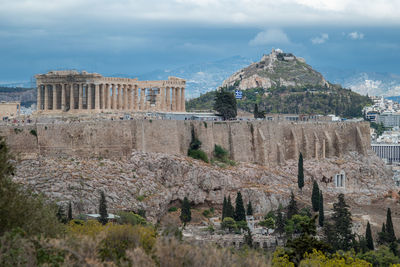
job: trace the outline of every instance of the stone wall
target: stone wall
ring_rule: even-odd
[[[215,145],[220,145],[229,151],[232,159],[236,161],[257,163],[262,165],[271,166],[281,164],[288,160],[298,158],[298,153],[302,152],[305,158],[321,158],[335,156],[339,156],[352,151],[365,155],[370,147],[369,124],[364,122],[356,123],[310,123],[306,122],[300,123],[253,121],[249,122],[238,121],[230,122],[208,122],[161,120],[133,120],[129,121],[111,121],[67,122],[40,123],[29,126],[0,126],[0,135],[5,136],[12,151],[24,158],[34,157],[38,155],[51,156],[112,157],[125,157],[130,155],[133,150],[148,152],[159,152],[180,155],[186,155],[191,139],[191,129],[194,128],[196,137],[202,142],[202,149],[211,156]]]

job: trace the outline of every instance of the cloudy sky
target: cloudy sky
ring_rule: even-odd
[[[273,48],[279,48],[305,58],[317,70],[335,69],[400,73],[400,0],[198,0],[16,0],[0,0],[0,82],[28,81],[35,73],[42,73],[52,69],[83,69],[108,75],[117,74],[139,75],[157,69],[169,69],[183,65],[211,61],[238,55],[256,60]]]

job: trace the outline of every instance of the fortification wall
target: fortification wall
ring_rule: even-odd
[[[38,155],[55,156],[53,155],[91,157],[95,156],[110,157],[121,157],[130,155],[133,150],[137,150],[145,152],[160,152],[174,154],[186,155],[191,139],[191,129],[194,128],[196,137],[202,142],[202,149],[211,156],[215,145],[220,145],[229,151],[232,159],[236,161],[257,163],[264,165],[272,165],[281,164],[290,159],[297,159],[298,153],[302,152],[305,158],[319,158],[335,156],[339,156],[351,151],[366,155],[367,151],[370,147],[369,124],[364,122],[356,123],[298,123],[257,121],[249,122],[238,121],[230,122],[207,122],[160,120],[133,120],[124,121],[56,122],[17,127],[13,126],[0,126],[0,135],[5,137],[12,151],[23,157],[34,157]]]

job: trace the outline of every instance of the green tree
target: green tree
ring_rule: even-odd
[[[72,212],[72,206],[71,202],[69,202],[68,207],[67,220],[68,222],[72,220],[73,219]]]
[[[251,232],[249,228],[247,228],[247,232],[244,236],[244,243],[251,248],[253,247],[253,240]]]
[[[395,235],[392,221],[391,210],[389,207],[387,210],[386,227],[386,232],[388,235],[388,242],[392,242],[396,241],[396,237]]]
[[[302,153],[299,154],[298,167],[298,186],[301,191],[304,186],[304,177],[303,162],[303,158]]]
[[[230,195],[229,195],[227,200],[227,204],[225,217],[235,218],[234,217],[235,213],[234,208],[231,201]]]
[[[369,221],[368,220],[367,225],[365,238],[366,240],[368,249],[370,250],[374,250],[374,246],[373,241],[371,229]]]
[[[269,229],[274,229],[275,227],[275,220],[273,218],[269,217],[270,218],[267,218],[264,220],[260,222],[259,221],[259,225],[265,227]]]
[[[224,88],[221,87],[216,93],[214,105],[214,109],[221,115],[224,120],[233,119],[231,118],[236,118],[237,114],[237,104],[236,99],[233,92],[229,92]]]
[[[258,118],[258,113],[259,113],[258,109],[258,105],[256,104],[254,104],[254,113],[253,111],[254,118]]]
[[[319,200],[319,218],[318,216],[319,225],[322,227],[324,224],[324,214],[323,197],[322,190],[320,191]]]
[[[65,214],[64,209],[61,204],[60,206],[59,204],[58,209],[56,215],[59,222],[64,223],[68,222],[67,221]]]
[[[222,216],[221,220],[224,221],[222,220],[226,217],[227,207],[227,201],[226,196],[224,196],[223,205],[222,212]]]
[[[332,242],[335,250],[349,250],[352,246],[352,242],[354,238],[354,234],[352,232],[352,222],[351,213],[348,206],[345,201],[343,193],[338,195],[338,202],[333,204],[333,212],[332,219],[334,223],[334,227],[335,231]]]
[[[248,216],[252,216],[253,214],[253,210],[251,201],[249,200],[247,207],[247,214]]]
[[[392,266],[392,264],[396,264],[400,263],[400,262],[399,258],[395,256],[391,250],[386,246],[381,246],[376,250],[372,250],[367,252],[363,254],[358,254],[358,258],[365,260],[371,263],[373,267],[388,266]]]
[[[246,214],[243,202],[242,196],[240,191],[237,192],[236,203],[235,213],[234,217],[235,221],[246,221]]]
[[[313,184],[312,195],[312,199],[311,197],[312,203],[312,207],[315,213],[316,212],[319,210],[319,205],[320,199],[319,200],[320,195],[320,192],[318,184],[316,180],[314,180]]]
[[[265,118],[265,112],[263,111],[259,111],[258,106],[257,104],[254,104],[254,113],[253,111],[254,118]]]
[[[280,204],[277,210],[276,221],[276,231],[280,234],[282,234],[284,232],[284,228],[285,224],[284,219],[282,213],[282,207]]]
[[[237,230],[237,226],[235,220],[233,218],[229,217],[225,217],[222,223],[221,224],[221,228],[224,229],[228,229],[230,231]]]
[[[104,225],[107,224],[108,220],[108,216],[107,207],[106,198],[104,192],[105,191],[101,191],[101,193],[99,205],[99,212],[100,216],[99,218],[99,222]]]
[[[291,195],[288,207],[287,208],[287,219],[289,220],[296,214],[298,214],[298,210],[297,203],[295,199],[294,194],[295,193],[291,192]]]
[[[187,197],[184,197],[181,210],[180,219],[185,226],[187,223],[191,221],[191,214],[190,205],[189,201]]]
[[[381,232],[378,233],[378,243],[382,245],[386,243],[388,239],[387,236],[385,223],[382,224]]]

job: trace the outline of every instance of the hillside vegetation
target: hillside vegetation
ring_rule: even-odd
[[[243,100],[237,100],[238,108],[252,113],[256,103],[260,110],[269,113],[302,114],[333,114],[348,118],[357,117],[362,116],[362,108],[371,103],[368,97],[360,95],[350,90],[335,86],[331,89],[321,86],[305,86],[301,87],[274,87],[269,89],[259,88],[249,89],[243,91]],[[187,110],[192,110],[211,109],[213,105],[215,96],[215,90],[192,100],[188,101],[186,106]],[[228,88],[231,92],[237,88],[234,85]]]

